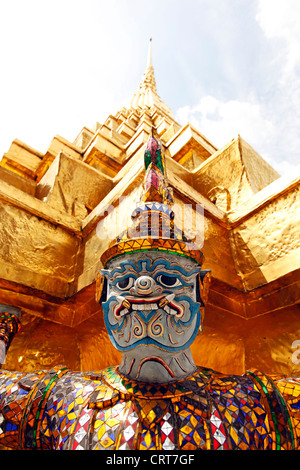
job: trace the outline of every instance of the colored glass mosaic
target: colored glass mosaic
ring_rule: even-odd
[[[196,373],[186,379],[167,384],[148,384],[130,380],[120,374],[115,366],[98,373],[71,372],[67,368],[59,366],[48,372],[42,371],[31,374],[0,372],[0,444],[18,449],[128,450],[132,449],[147,450],[195,450],[258,449],[262,450],[281,449],[289,450],[299,448],[300,426],[300,380],[276,376],[269,377],[257,371],[250,371],[243,376],[225,376],[204,368],[199,368]]]

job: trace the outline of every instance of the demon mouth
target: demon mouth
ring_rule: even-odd
[[[127,297],[125,298],[121,296],[117,297],[119,304],[116,309],[114,313],[116,318],[120,318],[125,315],[126,315],[135,311],[150,312],[154,310],[163,309],[167,314],[171,315],[175,315],[180,318],[183,314],[183,310],[181,306],[174,301],[175,294],[170,294],[166,296],[154,297],[147,299],[140,299],[133,297]]]

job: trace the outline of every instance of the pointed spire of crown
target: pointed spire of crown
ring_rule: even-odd
[[[171,189],[168,184],[166,174],[165,157],[162,149],[162,145],[159,141],[157,136],[154,136],[154,129],[152,128],[151,135],[146,145],[144,156],[145,176],[143,188],[143,192],[140,199],[141,203],[150,202],[160,202],[169,206],[173,205],[173,194]]]
[[[181,228],[177,227],[174,222],[175,215],[171,207],[174,203],[172,190],[168,185],[163,151],[158,139],[154,137],[152,130],[152,134],[147,142],[144,154],[145,174],[143,189],[138,205],[131,215],[132,222],[130,226],[119,235],[102,255],[101,260],[104,266],[112,259],[121,255],[144,251],[157,251],[175,254],[187,257],[192,259],[201,265],[203,261],[203,255],[192,239],[186,237]]]

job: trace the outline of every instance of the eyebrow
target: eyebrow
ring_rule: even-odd
[[[116,277],[114,276],[117,274],[123,274],[127,271],[136,273],[137,272],[136,267],[134,264],[134,263],[126,261],[127,262],[124,262],[120,263],[120,265],[114,268],[110,269],[102,269],[101,272],[103,274],[110,278]]]
[[[134,262],[127,260],[120,263],[120,265],[112,269],[105,269],[100,272],[106,275],[112,279],[118,274],[123,274],[127,271],[132,273],[137,274],[144,271],[148,271],[152,273],[156,272],[160,269],[166,269],[177,272],[186,277],[190,277],[191,275],[199,273],[202,267],[198,266],[192,269],[185,269],[181,266],[175,262],[170,262],[169,260],[159,259],[154,261],[150,259],[141,259]]]

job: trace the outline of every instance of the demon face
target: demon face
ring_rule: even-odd
[[[125,352],[142,345],[155,346],[164,351],[173,352],[184,350],[190,346],[202,326],[204,306],[200,296],[201,280],[201,267],[191,259],[168,253],[164,254],[157,252],[142,252],[120,257],[111,261],[107,269],[101,271],[103,282],[102,302],[105,324],[112,342],[119,351]]]

